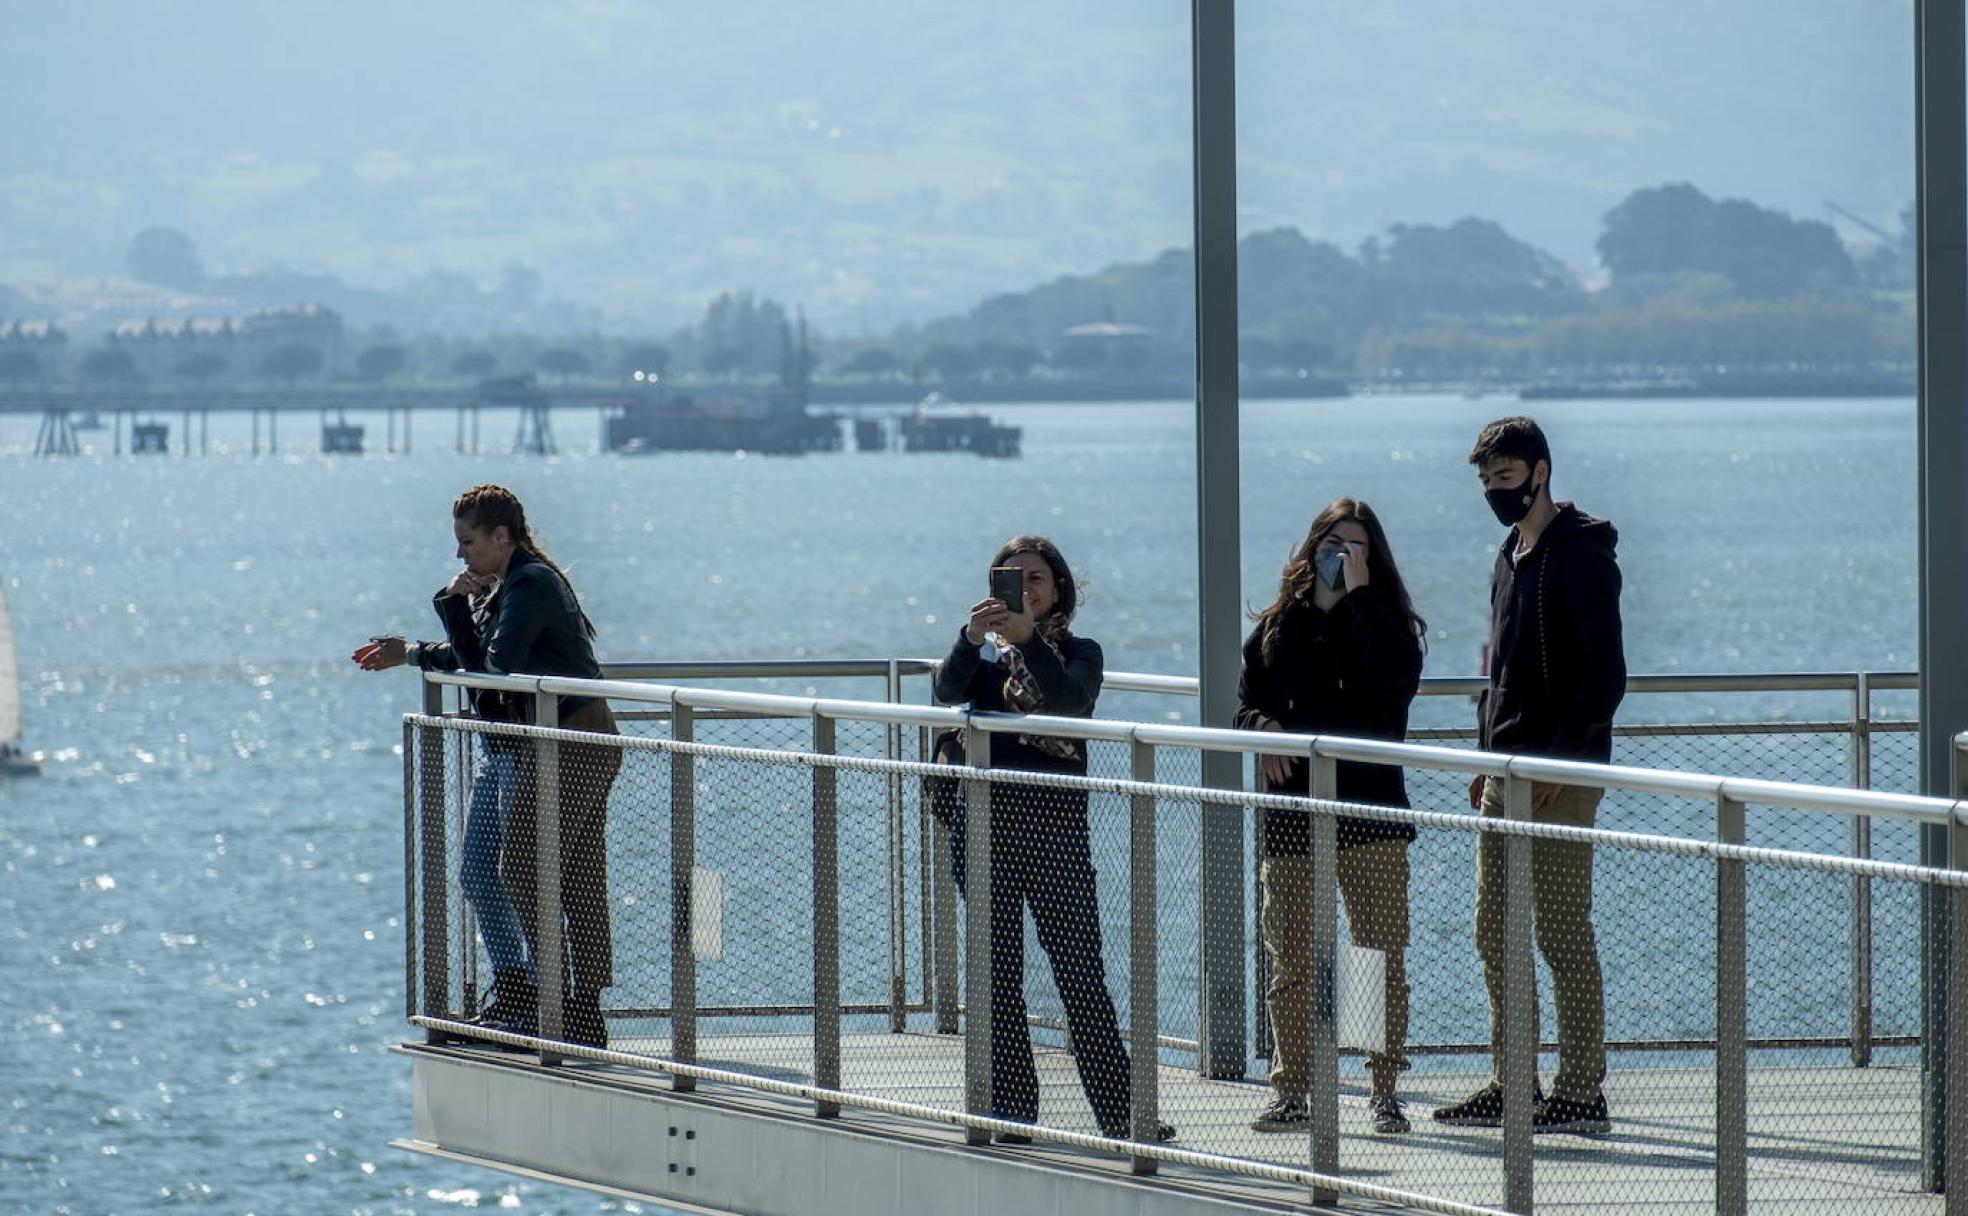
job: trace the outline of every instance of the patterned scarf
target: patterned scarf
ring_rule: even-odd
[[[1018,647],[1006,643],[999,652],[1007,671],[1002,690],[1006,705],[1016,713],[1041,713],[1045,701]],[[1054,659],[1064,665],[1062,647],[1070,635],[1066,622],[1056,614],[1038,622],[1033,639],[1052,650]],[[1047,755],[1062,759],[1077,759],[1080,754],[1078,741],[1058,737],[1020,734],[1019,741]]]

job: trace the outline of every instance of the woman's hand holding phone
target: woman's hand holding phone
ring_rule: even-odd
[[[965,636],[973,645],[982,645],[988,632],[1004,633],[1012,617],[1005,605],[996,598],[987,598],[974,605],[971,609],[968,623],[965,628]]]
[[[1365,545],[1350,543],[1344,546],[1345,558],[1342,568],[1343,584],[1346,590],[1351,592],[1369,584],[1370,578]]]

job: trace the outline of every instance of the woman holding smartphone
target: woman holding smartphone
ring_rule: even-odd
[[[447,641],[406,646],[402,638],[376,639],[351,656],[366,671],[411,663],[423,669],[601,678],[592,647],[594,630],[564,574],[532,536],[522,505],[509,489],[489,484],[472,487],[453,501],[452,513],[457,556],[466,565],[432,600]],[[533,773],[535,750],[530,739],[486,734],[468,813],[460,879],[493,965],[492,1002],[477,1019],[488,1026],[531,1035],[536,1027],[538,941]],[[605,845],[607,800],[622,758],[618,747],[565,743],[560,750],[559,805],[562,901],[566,920],[568,971],[563,1010],[564,1037],[571,1043],[605,1047],[606,1035],[598,995],[613,982]],[[607,703],[598,698],[567,698],[559,703],[562,729],[617,734]],[[531,699],[478,692],[472,700],[479,717],[530,722]]]
[[[1023,990],[1024,908],[1029,907],[1063,1001],[1081,1083],[1104,1136],[1130,1138],[1130,1063],[1121,1040],[1104,970],[1085,792],[998,782],[992,786],[990,890],[993,1114],[999,1118],[1032,1124],[1038,1120],[1038,1091]],[[1090,717],[1102,684],[1103,658],[1099,644],[1068,629],[1077,607],[1077,584],[1059,549],[1045,537],[1027,535],[1008,540],[991,562],[993,595],[975,604],[935,677],[934,698],[944,704],[968,703],[973,710]],[[1085,775],[1088,762],[1084,742],[1060,737],[992,732],[991,768]],[[959,807],[952,835],[958,888],[964,887],[964,820]],[[1000,1143],[1028,1143],[1026,1135],[1000,1133]],[[1172,1139],[1175,1129],[1161,1124],[1158,1139]]]
[[[1284,569],[1277,598],[1260,612],[1244,647],[1237,724],[1243,728],[1401,740],[1419,683],[1426,625],[1413,607],[1380,523],[1368,503],[1342,497],[1320,512]],[[1304,1132],[1308,1125],[1310,998],[1310,824],[1306,812],[1267,811],[1260,817],[1261,934],[1273,972],[1266,999],[1273,1037],[1272,1102],[1252,1125],[1257,1132]],[[1404,1053],[1409,997],[1404,958],[1408,940],[1408,844],[1416,835],[1410,824],[1341,816],[1337,823],[1337,877],[1355,944],[1385,953],[1384,1046],[1368,1057],[1373,1128],[1384,1135],[1410,1131],[1395,1084],[1408,1063]],[[1400,767],[1339,761],[1336,775],[1339,800],[1404,808],[1409,804]],[[1258,764],[1262,792],[1309,794],[1307,761],[1266,755]]]

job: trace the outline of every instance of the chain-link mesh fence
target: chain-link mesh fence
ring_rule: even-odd
[[[512,950],[480,890],[478,820],[502,805],[506,848],[554,804],[563,845],[589,850],[561,860],[563,1040],[901,1102],[1033,1122],[1038,1128],[1111,1135],[1129,1123],[1133,1057],[1154,1060],[1157,1112],[1182,1150],[1336,1173],[1462,1203],[1505,1203],[1503,1135],[1482,1117],[1436,1120],[1491,1084],[1499,960],[1477,934],[1478,903],[1503,898],[1478,853],[1502,845],[1471,812],[1466,775],[1408,768],[1413,843],[1339,850],[1327,875],[1311,860],[1265,868],[1254,797],[1202,795],[1203,757],[1195,748],[1152,748],[1099,740],[1085,745],[1090,789],[993,774],[991,952],[1021,961],[993,992],[992,1106],[977,1110],[959,1018],[973,928],[950,853],[962,854],[968,827],[927,780],[933,732],[913,726],[695,711],[681,730],[666,708],[623,713],[620,748],[536,730],[420,718],[405,729],[412,1013],[530,1036],[545,1030],[503,1006]],[[1856,841],[1846,817],[1751,806],[1741,839],[1768,851],[1743,865],[1744,1174],[1753,1206],[1834,1195],[1844,1211],[1896,1211],[1919,1187],[1923,1128],[1918,1059],[1922,889],[1935,872],[1843,863]],[[1532,842],[1537,935],[1532,943],[1542,1094],[1572,1103],[1570,1127],[1594,1134],[1537,1134],[1532,1157],[1540,1206],[1589,1206],[1632,1193],[1701,1208],[1717,1194],[1722,1021],[1718,861],[1693,849],[1623,838]],[[1621,763],[1845,784],[1861,759],[1874,785],[1912,781],[1910,734],[1876,730],[1856,761],[1851,730],[1720,731],[1630,731],[1617,744]],[[1716,802],[1616,790],[1578,825],[1684,841],[1715,841],[1720,827]],[[499,865],[519,909],[521,958],[541,984],[538,885]],[[1134,902],[1142,787],[1118,784],[1150,777],[1154,895],[1145,930]],[[1306,1043],[1311,1008],[1331,1008],[1337,1091],[1319,1089],[1322,1047]],[[1883,819],[1872,826],[1870,853],[1893,863],[1916,857],[1911,827]],[[1137,944],[1153,943],[1153,1043],[1137,1031]],[[1330,882],[1332,962],[1319,956],[1310,909]],[[605,1040],[582,1015],[590,977],[609,979],[599,1005]],[[601,848],[577,843],[596,800],[607,809]],[[597,890],[612,960],[594,961]],[[1607,1132],[1591,1107],[1601,1069]],[[1592,992],[1604,1021],[1580,1013],[1581,992]],[[1337,1092],[1336,1113],[1322,1126],[1321,1092]]]

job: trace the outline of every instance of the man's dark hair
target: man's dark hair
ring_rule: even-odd
[[[1544,434],[1534,419],[1523,416],[1511,416],[1491,422],[1480,433],[1468,458],[1470,464],[1478,467],[1498,459],[1522,459],[1533,471],[1539,460],[1550,462],[1550,449]]]

